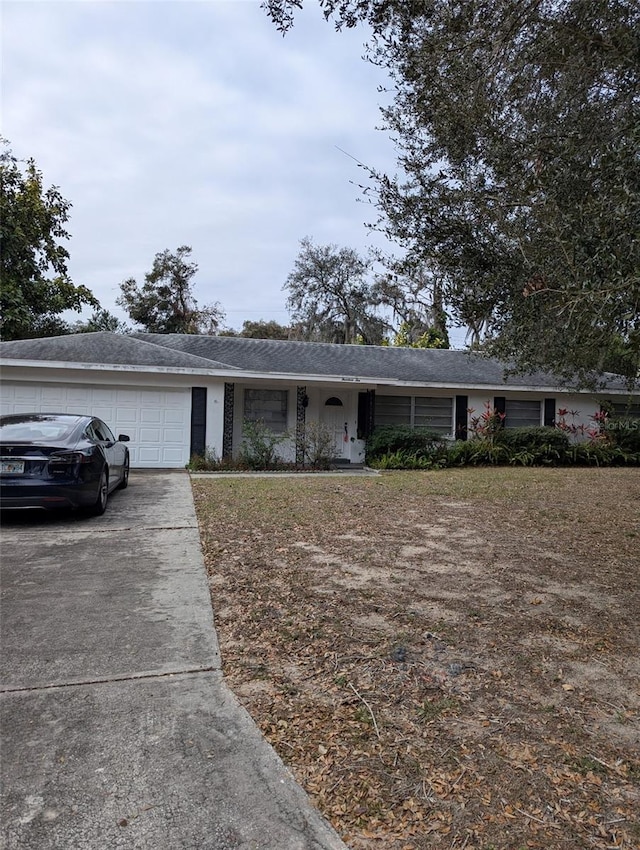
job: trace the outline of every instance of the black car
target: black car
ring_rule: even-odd
[[[124,489],[128,485],[129,471],[129,452],[125,443],[130,437],[121,434],[117,439],[102,420],[88,415],[33,413],[0,416],[0,508],[42,508],[46,509],[67,508],[80,508],[93,515],[104,514],[109,493],[118,488]]]

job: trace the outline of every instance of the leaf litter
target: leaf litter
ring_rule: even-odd
[[[640,847],[640,480],[636,471],[621,469],[478,469],[427,473],[390,473],[375,477],[195,478],[193,486],[226,680],[313,801],[353,850],[422,850],[428,848],[536,848],[622,850]]]

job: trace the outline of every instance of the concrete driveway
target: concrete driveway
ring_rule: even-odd
[[[157,850],[345,850],[345,845],[316,811],[224,683],[188,475],[184,472],[132,472],[129,489],[112,494],[106,515],[96,518],[10,514],[3,517],[0,692],[3,796],[2,827],[5,849],[64,850],[79,848],[153,848]]]

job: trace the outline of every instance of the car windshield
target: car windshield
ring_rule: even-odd
[[[0,439],[4,442],[18,441],[33,442],[42,442],[65,440],[69,438],[79,422],[75,417],[61,418],[39,416],[26,418],[3,417],[0,421]]]

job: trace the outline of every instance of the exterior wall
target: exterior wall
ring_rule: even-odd
[[[590,427],[594,424],[591,416],[600,411],[601,396],[596,397],[590,394],[575,394],[550,391],[546,393],[542,392],[511,392],[507,390],[480,392],[476,390],[469,392],[468,397],[469,408],[473,408],[475,412],[468,415],[468,424],[470,423],[472,416],[478,416],[483,412],[485,404],[489,402],[493,407],[494,397],[501,396],[508,399],[539,400],[541,409],[540,425],[544,425],[544,400],[548,398],[555,398],[555,418],[557,422],[560,418],[558,411],[562,409],[575,412],[575,416],[566,416],[567,422],[580,426]]]
[[[305,410],[305,421],[323,421],[323,413],[327,399],[337,396],[343,402],[342,413],[347,426],[348,440],[342,448],[341,457],[353,463],[364,462],[364,441],[357,439],[357,408],[358,392],[341,386],[315,386],[307,384],[302,380],[297,383],[272,381],[267,382],[235,382],[233,444],[233,454],[237,457],[242,445],[242,428],[244,416],[244,390],[262,388],[288,390],[287,419],[287,429],[293,437],[278,446],[278,454],[287,462],[295,462],[295,442],[297,399],[297,386],[306,386],[308,404]]]
[[[206,435],[206,445],[207,449],[212,451],[218,458],[222,457],[223,449],[222,443],[223,437],[224,399],[224,381],[220,380],[216,382],[205,383],[199,384],[202,386],[207,386],[207,412]]]
[[[195,386],[207,388],[206,446],[220,458],[223,453],[224,410],[224,380],[234,383],[233,451],[236,456],[241,447],[244,412],[244,389],[249,388],[287,389],[288,393],[287,428],[293,436],[296,429],[297,387],[304,386],[308,401],[304,414],[306,422],[332,420],[332,415],[325,402],[332,397],[339,397],[343,406],[334,408],[335,435],[336,456],[352,463],[364,462],[365,442],[357,438],[359,393],[374,388],[377,395],[450,398],[452,402],[451,436],[455,429],[455,395],[467,395],[469,408],[475,408],[475,416],[483,412],[485,402],[492,404],[496,396],[512,399],[537,399],[540,403],[540,425],[544,422],[544,400],[555,398],[556,420],[560,418],[557,410],[576,411],[574,416],[566,415],[567,422],[579,426],[592,427],[591,417],[599,411],[601,402],[608,399],[627,401],[625,393],[598,394],[561,392],[557,390],[517,391],[504,388],[483,390],[458,388],[452,389],[409,386],[388,386],[362,382],[314,381],[302,377],[298,380],[279,380],[269,376],[238,382],[231,374],[225,377],[165,371],[148,372],[116,367],[106,369],[24,366],[3,367],[3,383],[0,387],[0,412],[8,412],[9,387],[23,386],[28,400],[30,388],[45,387],[52,391],[41,396],[54,399],[56,387],[78,387],[78,398],[82,398],[81,388],[104,388],[104,399],[111,390],[161,391],[180,390],[184,396]],[[190,439],[189,402],[185,399],[184,408],[187,412],[183,448],[171,465],[182,466],[188,461]],[[280,446],[280,452],[287,460],[295,461],[295,438]],[[103,416],[110,426],[117,426],[107,416]],[[98,408],[87,411],[100,416]],[[153,465],[153,460],[148,460],[142,464]],[[119,430],[127,434],[126,427]]]

